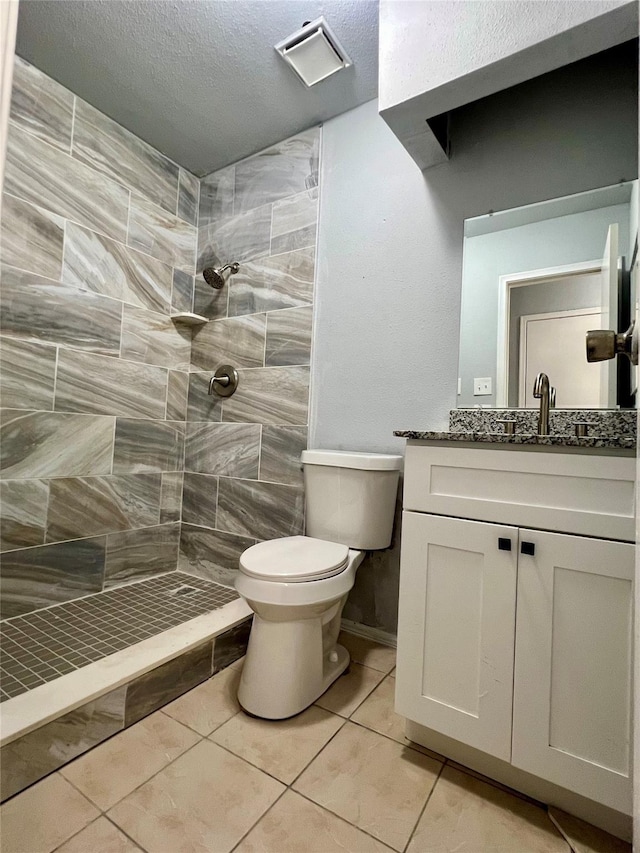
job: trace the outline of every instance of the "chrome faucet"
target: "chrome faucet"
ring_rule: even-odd
[[[534,382],[533,395],[536,399],[540,399],[540,409],[538,423],[538,435],[542,436],[549,435],[550,388],[549,379],[545,373],[539,373]]]

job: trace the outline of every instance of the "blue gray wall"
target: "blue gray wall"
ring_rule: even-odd
[[[404,442],[391,436],[394,428],[443,429],[456,399],[463,233],[465,218],[634,179],[637,175],[637,46],[624,45],[465,107],[451,114],[451,161],[421,173],[377,112],[373,101],[324,124],[323,153],[310,433],[310,446],[403,452]],[[345,616],[394,633],[397,613],[398,556],[375,556],[384,569],[360,567]]]

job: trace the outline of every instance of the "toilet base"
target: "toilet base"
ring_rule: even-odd
[[[336,642],[340,627],[340,620],[344,599],[333,606],[329,613],[298,621],[271,621],[255,614],[238,692],[238,700],[242,708],[251,715],[267,719],[284,719],[297,715],[315,702],[348,667],[350,660],[348,651]]]

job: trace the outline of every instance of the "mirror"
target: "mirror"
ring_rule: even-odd
[[[634,215],[639,182],[634,181],[465,220],[458,392],[458,407],[537,408],[532,394],[534,377],[543,370],[557,391],[557,408],[610,408],[633,406],[631,368],[625,358],[593,365],[586,362],[585,335],[589,329],[610,328],[623,332],[629,325],[632,300],[628,271],[637,239],[637,222]]]

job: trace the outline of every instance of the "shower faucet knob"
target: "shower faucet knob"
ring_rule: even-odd
[[[233,395],[238,387],[239,377],[237,370],[232,365],[222,365],[216,369],[214,376],[209,380],[208,394],[212,396],[215,394],[222,397],[227,397]]]

